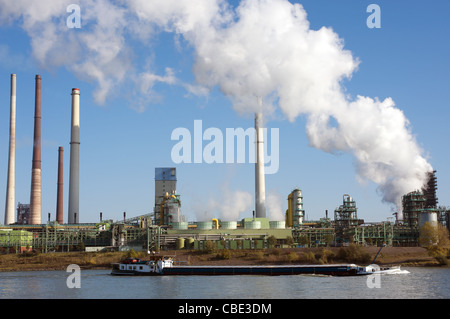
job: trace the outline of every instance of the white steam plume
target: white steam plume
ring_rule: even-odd
[[[235,110],[240,113],[255,112],[257,105],[255,96],[263,97],[266,118],[278,107],[291,122],[301,115],[306,115],[308,120],[306,129],[310,145],[328,152],[345,151],[354,155],[358,178],[375,182],[384,201],[398,205],[402,194],[422,187],[426,173],[432,169],[411,132],[408,121],[390,97],[384,100],[360,96],[353,100],[343,94],[342,79],[350,79],[360,63],[344,46],[343,40],[330,28],[323,27],[312,31],[303,6],[283,0],[242,0],[235,9],[224,0],[122,0],[119,4],[103,0],[79,0],[82,11],[82,28],[74,31],[65,27],[66,7],[71,1],[39,2],[31,0],[0,1],[0,21],[19,21],[30,36],[34,56],[41,65],[48,67],[64,65],[78,76],[97,83],[96,100],[102,104],[108,95],[128,78],[138,83],[137,79],[147,79],[147,84],[136,90],[142,94],[148,94],[156,82],[180,85],[193,92],[200,92],[217,87],[232,100]],[[152,56],[150,39],[159,32],[173,32],[176,40],[183,38],[193,49],[195,61],[193,70],[198,86],[194,90],[192,84],[181,83],[174,75],[171,66],[167,66],[165,75],[158,75],[149,67],[142,68],[133,64],[132,46],[127,41],[143,41]]]
[[[236,221],[242,218],[243,213],[248,214],[253,204],[253,197],[249,192],[238,190],[230,190],[226,185],[221,188],[221,195],[215,197],[209,196],[209,200],[203,199],[205,201],[198,201],[192,208],[196,213],[197,220],[202,221],[210,220],[213,218],[218,218],[224,221]]]
[[[269,219],[273,221],[284,221],[285,219],[285,215],[283,211],[283,196],[279,193],[274,190],[273,190],[269,192],[266,198],[266,206],[268,213]]]

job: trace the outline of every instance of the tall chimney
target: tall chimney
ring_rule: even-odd
[[[56,219],[57,223],[62,224],[63,224],[63,147],[59,147],[58,154],[58,170],[57,191],[57,195],[56,214]]]
[[[263,138],[262,117],[262,112],[256,112],[255,115],[255,124],[256,146],[256,153],[255,176],[255,209],[257,218],[262,218],[266,217],[265,196],[265,184],[264,161],[264,142]],[[261,109],[262,105],[262,101],[259,97],[258,102]]]
[[[36,75],[35,84],[35,110],[34,133],[33,158],[32,163],[32,178],[31,183],[30,206],[30,215],[29,224],[41,224],[41,79],[40,75]]]
[[[5,209],[5,215],[4,224],[6,225],[15,223],[14,211],[15,199],[15,137],[16,115],[16,74],[11,74],[11,83],[10,106],[10,130],[9,153],[8,168],[7,187]]]
[[[80,91],[76,88],[72,88],[72,108],[71,131],[70,154],[70,174],[69,179],[68,222],[70,224],[75,224],[79,222],[79,152],[80,140],[79,131],[80,127],[79,118],[79,103]]]

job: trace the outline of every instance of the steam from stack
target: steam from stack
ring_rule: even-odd
[[[16,115],[16,74],[11,74],[11,83],[10,106],[10,129],[9,154],[8,167],[7,188],[5,208],[5,216],[4,225],[13,224],[15,220],[14,215],[15,207],[15,137]]]
[[[35,110],[34,133],[33,155],[32,166],[31,192],[30,195],[30,213],[29,224],[41,224],[41,79],[40,75],[36,75],[35,84]]]
[[[33,56],[44,65],[65,65],[77,75],[97,82],[98,90],[93,94],[98,102],[104,102],[107,96],[125,82],[139,83],[137,88],[145,97],[158,82],[185,86],[191,93],[217,88],[232,100],[236,112],[252,114],[259,111],[253,97],[260,96],[264,101],[263,117],[268,118],[278,108],[292,123],[299,115],[307,119],[306,132],[311,146],[330,153],[346,152],[353,155],[358,180],[375,182],[383,200],[401,207],[401,196],[413,189],[420,189],[426,180],[426,172],[432,170],[409,127],[409,122],[391,98],[380,99],[361,96],[350,98],[342,84],[343,80],[350,79],[360,63],[344,46],[344,42],[331,27],[312,28],[302,5],[284,0],[243,0],[234,6],[223,0],[198,0],[195,8],[188,2],[176,0],[134,0],[118,4],[111,2],[87,2],[83,4],[91,14],[83,20],[91,26],[68,37],[64,29],[54,27],[65,12],[62,4],[40,4],[40,10],[31,10],[28,2],[0,1],[0,10],[5,18],[22,20],[22,26],[32,39]],[[166,68],[166,75],[156,74],[149,66],[134,70],[132,47],[127,42],[127,36],[147,42],[160,30],[175,33],[179,50],[185,42],[189,50],[193,50],[195,62],[192,68],[196,81],[196,86],[177,79],[173,70]],[[146,28],[136,28],[135,21],[139,21]],[[103,19],[105,12],[115,20]],[[144,86],[141,79],[147,79]],[[61,50],[62,46],[71,50]]]

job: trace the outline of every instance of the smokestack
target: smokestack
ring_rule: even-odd
[[[79,221],[79,152],[80,140],[79,131],[80,127],[79,118],[79,103],[80,91],[76,88],[72,88],[72,110],[71,131],[70,154],[70,165],[69,188],[69,195],[68,224],[77,224]]]
[[[256,144],[256,153],[255,176],[255,209],[257,218],[266,217],[265,196],[265,184],[264,161],[264,142],[263,138],[262,117],[262,113],[258,111],[255,115],[255,122]],[[262,103],[259,97],[258,102],[261,109]]]
[[[7,186],[4,225],[13,224],[15,221],[14,213],[15,197],[15,137],[16,115],[16,74],[11,74],[11,83],[10,106],[10,131],[9,152],[8,169]]]
[[[56,219],[57,223],[62,224],[63,224],[63,147],[59,147],[58,154],[58,170],[57,191],[57,195],[56,214]]]
[[[32,165],[32,178],[31,183],[30,206],[30,215],[29,224],[41,224],[41,79],[40,75],[36,75],[35,84],[35,111],[34,134],[33,156]]]

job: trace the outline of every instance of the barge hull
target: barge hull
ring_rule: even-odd
[[[287,267],[231,267],[180,267],[164,268],[162,275],[218,275],[264,275],[268,276],[287,275],[307,274],[318,275],[346,276],[351,275],[356,275],[357,273],[356,268],[344,267],[337,267],[333,266],[327,267],[303,267],[299,266]]]
[[[201,276],[238,275],[261,275],[268,276],[291,275],[299,275],[303,274],[316,275],[341,276],[354,276],[358,274],[356,265],[300,265],[298,266],[176,266],[164,268],[161,272],[147,272],[113,269],[112,275],[127,275],[150,276],[192,275]]]

